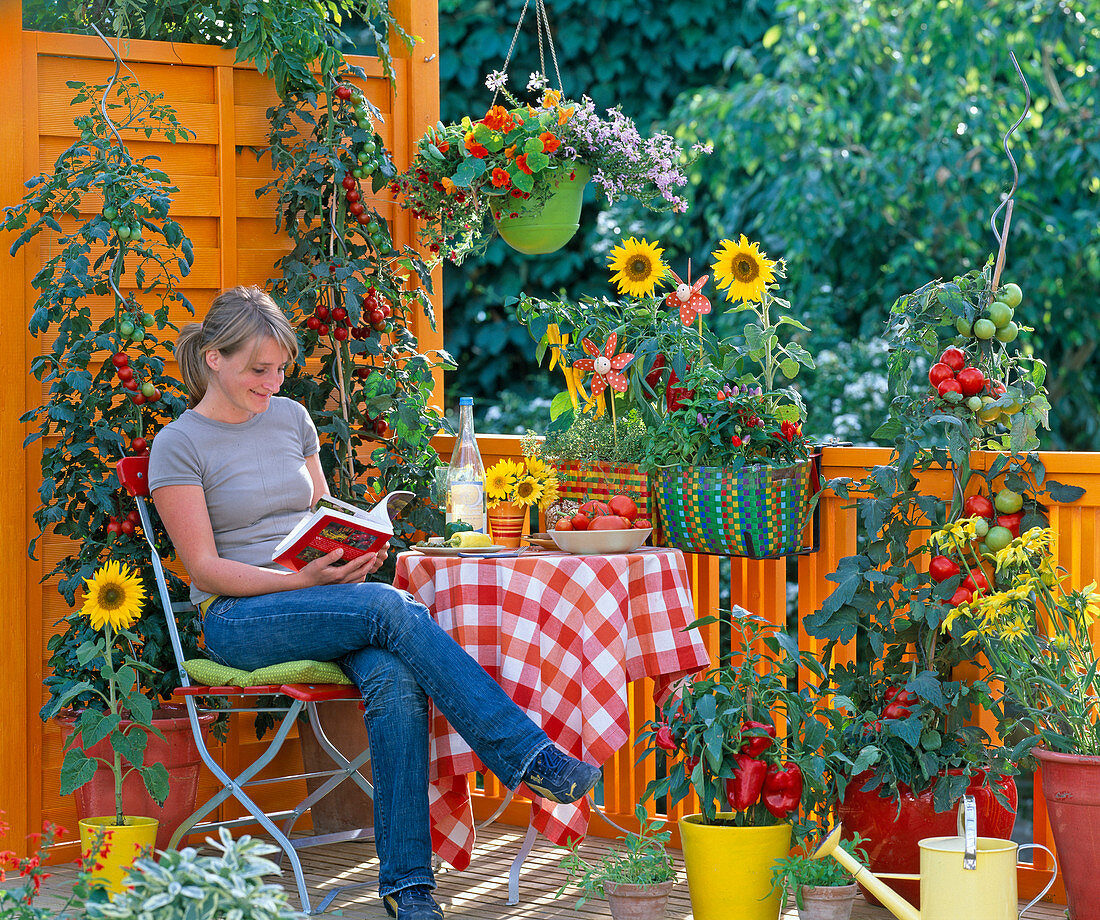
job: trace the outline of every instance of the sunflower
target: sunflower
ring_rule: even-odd
[[[515,504],[526,507],[539,502],[543,493],[543,486],[537,479],[529,475],[522,478],[516,483],[514,496],[513,500]]]
[[[555,472],[551,469],[546,476],[542,479],[542,492],[540,500],[540,507],[544,507],[555,501],[561,497],[559,480]]]
[[[539,458],[533,457],[525,457],[524,461],[527,473],[537,479],[541,482],[545,482],[547,476],[551,474],[552,470],[546,462]]]
[[[712,267],[719,291],[726,288],[726,300],[760,301],[768,285],[774,281],[776,264],[759,251],[759,244],[751,242],[742,234],[736,244],[729,240],[722,240],[720,248],[711,253],[716,260]]]
[[[486,495],[490,500],[499,501],[509,500],[509,495],[515,487],[522,468],[510,459],[501,459],[486,472],[485,487]]]
[[[640,241],[632,237],[623,241],[621,246],[612,249],[609,259],[609,266],[614,272],[610,278],[617,286],[619,293],[634,297],[646,297],[652,295],[656,287],[663,283],[668,269],[660,257],[665,250],[658,248],[657,241],[649,243],[644,238]]]
[[[145,598],[144,588],[139,578],[130,568],[115,561],[109,561],[89,579],[85,579],[85,594],[82,613],[88,616],[94,629],[102,629],[109,625],[116,630],[130,627],[139,615]]]

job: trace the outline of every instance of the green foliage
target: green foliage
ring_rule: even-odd
[[[599,417],[592,413],[575,413],[570,408],[557,419],[564,424],[551,426],[544,439],[537,447],[537,455],[544,460],[573,460],[588,462],[635,463],[642,454],[650,438],[650,434],[639,414],[633,411],[617,417],[613,426],[609,412]]]
[[[650,222],[645,231],[686,252],[701,252],[718,236],[742,231],[784,255],[792,266],[791,302],[815,332],[811,352],[877,333],[898,291],[915,290],[927,279],[979,268],[995,244],[988,221],[1013,176],[1000,140],[1024,109],[1024,94],[1007,52],[1015,50],[1033,94],[1032,112],[1009,141],[1021,172],[1003,279],[1019,281],[1028,296],[1021,317],[1036,330],[1030,348],[1048,366],[1054,444],[1086,449],[1093,448],[1100,425],[1100,378],[1092,369],[1100,322],[1092,305],[1100,277],[1100,241],[1094,232],[1100,213],[1096,195],[1100,164],[1094,114],[1100,101],[1100,73],[1089,65],[1100,28],[1095,4],[1086,8],[1004,0],[979,5],[921,0],[903,6],[884,0],[855,5],[816,0],[786,0],[779,5],[776,25],[762,44],[739,42],[726,57],[733,71],[729,81],[683,97],[669,115],[684,140],[713,142],[715,153],[692,167],[692,205],[686,220]],[[637,211],[621,210],[614,215],[625,226],[641,219]],[[865,368],[855,365],[847,379],[856,381]]]
[[[674,863],[666,848],[671,836],[664,823],[649,818],[644,805],[639,804],[634,811],[639,824],[639,832],[626,834],[622,848],[613,849],[604,855],[598,864],[589,863],[579,854],[580,840],[574,842],[560,864],[567,874],[566,882],[554,894],[558,897],[571,887],[580,888],[581,895],[574,907],[579,910],[592,896],[605,894],[604,887],[606,883],[619,884],[652,885],[675,879]]]
[[[842,887],[854,884],[853,876],[836,860],[828,857],[815,859],[810,855],[802,853],[776,861],[772,881],[773,891],[777,888],[794,894],[797,908],[801,911],[806,907],[801,886],[830,887]],[[858,833],[842,845],[859,860],[866,865],[867,857],[862,848],[863,839]]]
[[[644,132],[655,127],[678,136],[680,126],[666,117],[680,93],[689,99],[694,88],[727,81],[722,59],[729,46],[757,43],[769,24],[773,1],[715,4],[684,0],[642,5],[624,0],[608,0],[594,7],[585,0],[559,0],[550,9],[558,63],[567,95],[588,94],[601,110],[620,104]],[[524,334],[503,304],[523,293],[542,298],[563,296],[574,301],[606,284],[606,256],[619,229],[598,229],[600,208],[590,187],[581,220],[581,230],[566,248],[549,257],[523,257],[498,240],[490,245],[483,258],[444,268],[443,289],[447,347],[456,356],[459,370],[447,375],[448,388],[494,400],[499,392],[536,373]],[[523,0],[472,3],[444,0],[440,5],[441,120],[445,123],[488,106],[492,97],[482,83],[485,74],[502,67]],[[525,29],[517,41],[509,76],[513,86],[522,86],[533,70],[555,74],[549,56],[541,67],[534,32]],[[621,223],[622,232],[651,236],[652,223]],[[679,249],[679,258],[701,258],[702,250]]]
[[[385,185],[394,174],[392,162],[370,120],[380,117],[356,88],[345,101],[335,97],[337,75],[326,76],[328,105],[311,92],[289,94],[271,113],[270,157],[277,177],[257,193],[277,195],[277,227],[288,234],[293,248],[276,264],[281,274],[273,283],[273,294],[300,331],[302,361],[288,372],[283,393],[305,404],[322,435],[322,465],[336,494],[353,503],[395,489],[408,489],[422,497],[402,511],[394,541],[395,549],[406,548],[414,531],[442,532],[437,509],[428,498],[438,457],[430,442],[442,422],[427,406],[433,387],[432,370],[448,356],[421,354],[410,324],[418,312],[434,326],[434,312],[422,285],[431,285],[428,269],[413,249],[395,250],[385,219],[357,199]],[[304,361],[320,357],[320,372],[306,372]],[[392,571],[383,568],[377,578],[392,579]],[[365,476],[364,458],[375,471]],[[350,209],[359,204],[360,217]]]
[[[160,920],[190,920],[194,918],[234,917],[240,920],[298,920],[307,916],[290,907],[288,896],[280,884],[263,881],[265,876],[280,874],[278,866],[265,857],[278,852],[279,848],[247,835],[234,840],[227,829],[219,828],[219,841],[210,841],[220,855],[200,856],[193,847],[162,852],[159,859],[143,858],[137,860],[125,879],[126,889],[112,899],[87,905],[87,920],[135,920],[153,916]]]
[[[186,0],[27,0],[23,5],[24,28],[47,31],[90,32],[89,22],[116,36],[187,43],[220,45],[236,49],[236,61],[254,63],[259,71],[273,80],[279,94],[320,89],[312,64],[324,75],[340,68],[344,62],[343,52],[351,40],[341,29],[345,19],[357,25],[360,41],[366,41],[381,60],[387,77],[392,77],[391,31],[410,49],[415,42],[394,19],[385,0],[282,0],[276,4],[258,0],[230,0],[215,5]]]
[[[31,360],[31,372],[46,386],[46,401],[22,417],[34,426],[26,443],[42,440],[40,503],[34,514],[40,533],[30,543],[32,557],[40,536],[48,532],[69,541],[66,552],[43,577],[58,579],[58,590],[71,607],[77,591],[104,560],[135,562],[146,556],[145,542],[131,522],[119,532],[120,522],[137,513],[114,473],[114,461],[129,452],[133,438],[146,438],[182,408],[178,381],[164,374],[169,306],[175,301],[191,309],[179,288],[192,263],[192,245],[169,212],[175,188],[152,156],[135,160],[115,132],[127,128],[173,141],[195,136],[180,124],[173,109],[128,76],[115,79],[112,87],[70,83],[75,92],[72,104],[89,112],[74,119],[82,136],[59,156],[52,171],[30,179],[21,205],[5,208],[4,229],[17,233],[12,253],[44,236],[50,256],[32,280],[38,293],[29,329],[49,347]],[[103,680],[76,652],[91,636],[86,623],[71,613],[66,631],[49,639],[51,673],[46,680],[54,704],[61,694],[76,706],[97,705],[94,691],[72,696],[68,691],[82,683],[102,692]],[[147,594],[155,598],[136,627],[140,637],[141,687],[150,696],[167,695],[175,685],[174,662],[150,567],[139,566]],[[122,385],[110,355],[125,355],[135,383],[154,385],[159,396],[151,401]],[[113,301],[113,309],[99,322],[93,316],[91,297]],[[184,622],[183,638],[193,648],[197,624]],[[119,288],[124,271],[133,280],[126,296]],[[103,208],[86,203],[89,195],[102,195]],[[173,593],[182,594],[178,578],[172,578]]]

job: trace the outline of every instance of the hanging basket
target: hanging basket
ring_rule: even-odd
[[[815,505],[814,499],[819,487],[815,457],[805,461],[782,467],[755,465],[734,469],[719,467],[673,467],[658,469],[653,476],[656,499],[666,545],[692,553],[742,556],[756,559],[773,558],[816,550],[816,516],[812,543],[804,548],[804,535]]]
[[[499,207],[494,203],[491,209],[493,221],[502,239],[515,250],[528,255],[553,253],[565,246],[578,230],[584,188],[590,176],[589,167],[579,164],[562,167],[551,181],[553,190],[545,200],[537,202],[526,201],[508,196],[498,197],[504,204]]]

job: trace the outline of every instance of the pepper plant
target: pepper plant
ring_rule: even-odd
[[[450,361],[446,353],[422,354],[411,325],[418,312],[434,327],[434,311],[428,297],[431,271],[414,249],[396,250],[386,222],[368,198],[387,185],[396,171],[375,126],[381,116],[349,78],[362,76],[362,70],[328,71],[323,96],[307,91],[289,93],[271,112],[270,157],[277,176],[257,193],[277,195],[277,229],[287,232],[293,247],[276,265],[281,274],[273,283],[273,293],[300,331],[303,360],[288,373],[283,392],[306,404],[322,436],[322,464],[336,494],[356,503],[394,489],[408,489],[422,497],[404,509],[392,544],[404,549],[417,531],[442,533],[437,507],[429,501],[437,456],[430,439],[443,425],[441,417],[427,405],[433,389],[433,368]],[[386,568],[378,578],[393,577]]]
[[[823,668],[812,656],[800,652],[791,636],[752,614],[725,614],[700,618],[690,628],[720,621],[730,634],[730,651],[718,666],[685,682],[680,691],[666,699],[659,720],[650,722],[638,739],[647,746],[642,757],[660,753],[664,760],[664,774],[649,783],[642,798],[667,796],[669,808],[695,792],[706,825],[763,826],[789,821],[798,835],[816,819],[823,821],[843,790],[843,778],[850,766],[837,746],[840,711],[823,705],[813,682],[794,690],[799,671],[820,681],[826,676]]]
[[[932,786],[936,810],[945,811],[959,799],[976,774],[1015,772],[1004,750],[979,727],[971,724],[974,709],[988,705],[990,688],[967,670],[978,652],[976,644],[944,633],[940,627],[951,610],[987,590],[980,573],[961,572],[957,562],[929,550],[929,536],[949,523],[977,516],[975,531],[992,538],[1021,525],[1025,515],[1042,521],[1043,499],[1074,501],[1083,491],[1048,480],[1035,450],[1048,410],[1043,363],[1015,349],[1020,327],[1011,328],[998,304],[1019,300],[1016,285],[993,286],[993,260],[983,268],[953,279],[929,283],[893,303],[887,336],[890,347],[891,415],[878,431],[894,443],[890,458],[861,479],[839,478],[828,484],[841,498],[853,498],[858,528],[857,553],[842,559],[828,579],[837,585],[820,609],[805,619],[807,633],[825,641],[823,660],[829,669],[829,685],[854,705],[843,736],[843,746],[862,785],[889,796],[906,786],[918,794]],[[972,452],[983,447],[997,452],[987,470],[974,470]],[[837,646],[857,640],[856,661],[838,663]],[[932,361],[928,388],[910,386],[916,369]],[[950,496],[945,499],[932,483],[946,473]],[[1000,520],[1009,496],[1020,518]],[[999,547],[981,542],[977,551],[988,558]],[[978,325],[993,315],[1005,326]]]
[[[48,531],[68,540],[65,554],[46,572],[71,607],[78,589],[105,560],[135,563],[146,555],[142,536],[134,532],[138,513],[116,478],[113,463],[126,453],[143,454],[153,431],[182,410],[178,381],[164,373],[167,351],[162,336],[172,328],[168,310],[173,303],[192,309],[178,286],[193,262],[191,244],[169,212],[174,188],[154,157],[134,158],[121,135],[128,131],[175,141],[192,137],[160,95],[141,89],[130,76],[119,76],[120,60],[108,84],[68,83],[75,92],[71,105],[86,111],[73,121],[80,135],[58,158],[51,171],[30,179],[21,205],[5,208],[4,229],[16,233],[11,252],[39,240],[48,256],[32,282],[38,292],[29,331],[47,347],[30,361],[32,373],[46,386],[46,402],[28,411],[21,420],[35,425],[25,444],[41,441],[42,483],[34,516],[40,532],[29,545],[33,557],[39,538]],[[49,639],[50,672],[45,681],[53,702],[62,697],[75,706],[100,706],[106,690],[102,677],[76,650],[96,638],[86,621],[72,613],[67,618],[67,629]],[[155,592],[148,592],[155,599],[135,626],[141,690],[152,699],[174,687],[174,666],[165,621]],[[185,641],[194,643],[196,623],[181,623]],[[92,688],[73,697],[68,691],[84,682]],[[151,586],[153,575],[142,566],[141,580]],[[177,578],[172,589],[182,597]]]

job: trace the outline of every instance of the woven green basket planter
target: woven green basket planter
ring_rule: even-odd
[[[752,465],[736,470],[719,467],[674,467],[657,469],[653,475],[654,490],[662,526],[664,544],[688,552],[766,558],[794,554],[802,549],[804,529],[810,518],[818,485],[815,464],[810,460],[783,467]]]

